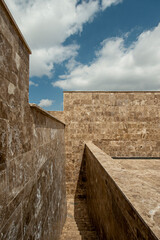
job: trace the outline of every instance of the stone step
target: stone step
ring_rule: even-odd
[[[70,224],[71,225],[64,226],[63,231],[64,232],[74,231],[75,232],[79,232],[79,230],[77,226],[78,225],[74,226]]]
[[[69,240],[76,239],[78,240],[83,238],[81,236],[79,233],[80,232],[75,231],[71,231],[67,232],[62,232],[62,234],[60,238],[60,240],[67,239],[71,239]]]
[[[87,236],[97,236],[97,232],[95,231],[80,231],[80,235]]]
[[[76,237],[72,236],[64,236],[66,237],[63,236],[59,239],[62,240],[82,240],[82,237],[81,236],[77,237],[76,235]]]
[[[80,230],[85,231],[95,231],[95,229],[93,225],[89,222],[76,222],[74,221],[70,222],[72,221],[67,221],[64,226],[63,229],[63,231],[74,231],[72,230],[77,231],[82,231]]]
[[[62,235],[60,238],[60,240],[82,240],[82,237],[80,236],[66,236]]]
[[[92,232],[86,231],[84,232],[83,232],[80,234],[76,232],[63,232],[61,236],[60,240],[67,239],[71,239],[69,240],[74,239],[80,240],[78,239],[89,240],[99,240],[99,239],[96,232]]]
[[[89,236],[61,236],[60,240],[99,240],[99,238],[94,236],[90,237],[91,236],[87,237]]]
[[[96,236],[84,236],[82,237],[81,238],[81,239],[86,240],[98,240],[100,239]]]
[[[68,212],[67,217],[67,222],[76,222],[77,224],[82,223],[87,223],[85,224],[90,223],[92,224],[90,218],[88,217],[80,217],[82,218],[76,217],[72,214],[69,214]]]

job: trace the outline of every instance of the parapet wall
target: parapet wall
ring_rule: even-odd
[[[84,145],[84,141],[92,141],[108,154],[113,157],[160,157],[159,147],[160,145],[160,139],[159,132],[160,128],[159,121],[160,92],[64,92],[64,120],[66,124],[65,136],[66,144],[66,154],[67,158],[66,169],[68,194],[74,194],[76,185],[75,182],[77,181],[83,153]]]
[[[86,177],[87,181],[86,188],[88,207],[89,213],[99,233],[100,239],[113,239],[126,240],[130,239],[135,240],[139,239],[154,240],[158,240],[160,235],[159,221],[157,216],[159,216],[158,207],[155,211],[153,210],[158,203],[159,196],[155,196],[158,194],[159,183],[155,181],[150,183],[151,179],[156,178],[159,174],[160,160],[134,160],[115,160],[106,154],[91,142],[88,142],[85,147],[83,159],[83,163],[86,167]],[[138,167],[135,166],[136,161],[138,161]],[[150,174],[149,178],[146,177]]]
[[[3,1],[0,1],[0,101],[0,240],[41,239],[58,239],[64,223],[66,216],[65,176],[64,171],[65,158],[64,145],[64,124],[59,121],[41,109],[33,105],[30,106],[28,102],[29,76],[29,55],[30,51],[28,47]]]

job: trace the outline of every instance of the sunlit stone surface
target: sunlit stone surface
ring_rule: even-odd
[[[160,154],[159,150],[160,144],[159,132],[160,128],[159,120],[160,92],[64,92],[64,111],[48,113],[34,104],[28,104],[29,72],[29,56],[31,52],[29,48],[3,0],[1,0],[0,5],[0,240],[51,240],[64,239],[71,240],[78,239],[89,240],[107,239],[118,240],[155,240],[160,239]],[[65,150],[66,152],[66,165],[65,162]]]

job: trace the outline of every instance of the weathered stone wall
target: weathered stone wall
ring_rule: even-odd
[[[77,180],[82,159],[84,144],[85,141],[93,141],[109,155],[115,157],[159,157],[160,155],[159,149],[160,143],[160,138],[159,133],[160,129],[159,120],[160,92],[64,92],[64,120],[66,124],[65,136],[66,142],[66,151],[67,161],[66,165],[67,183],[68,194],[74,194]]]
[[[64,114],[64,112],[62,111],[48,111],[48,112],[59,120],[65,123]]]
[[[85,162],[86,170],[86,176],[87,182],[86,186],[88,211],[99,233],[100,239],[126,240],[130,239],[135,240],[139,239],[154,240],[158,240],[160,235],[159,221],[158,218],[149,216],[154,205],[154,201],[156,198],[156,192],[159,187],[154,182],[154,187],[149,185],[150,179],[147,183],[144,175],[143,184],[140,180],[141,171],[136,171],[136,177],[133,173],[127,183],[125,176],[127,174],[123,165],[120,164],[127,160],[120,161],[114,160],[103,152],[92,143],[87,143],[85,149],[83,162]],[[148,195],[151,190],[154,189],[154,197],[151,197],[152,201]],[[157,159],[157,166],[160,167],[160,163]],[[139,192],[137,193],[137,189],[144,189]],[[149,170],[154,169],[151,164]],[[146,207],[145,211],[141,210],[145,207]],[[129,189],[134,186],[132,191]],[[145,169],[147,169],[147,164],[146,163]],[[137,208],[136,203],[139,205]],[[122,177],[118,176],[122,175]]]
[[[64,149],[64,124],[54,118],[34,105],[30,106],[28,102],[29,74],[29,55],[30,51],[10,14],[3,1],[0,1],[0,239],[4,240],[35,239],[58,239],[61,230],[66,216],[65,187],[65,181],[64,166],[65,162]]]

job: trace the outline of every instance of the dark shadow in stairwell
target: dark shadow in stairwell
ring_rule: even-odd
[[[85,154],[83,154],[83,157],[79,174],[75,196],[74,201],[74,215],[76,223],[82,238],[82,240],[97,240],[99,239],[96,231],[88,214],[87,207],[87,198],[86,185],[87,181],[86,174],[86,161]]]

